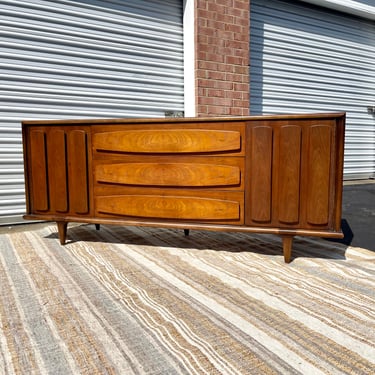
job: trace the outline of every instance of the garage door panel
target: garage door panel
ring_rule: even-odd
[[[251,0],[250,63],[250,114],[262,114],[300,112],[345,111],[347,116],[344,175],[345,179],[368,178],[375,175],[375,118],[366,107],[375,105],[375,23],[368,20],[320,7],[310,5],[303,2],[284,0]]]
[[[25,211],[21,129],[20,124],[23,119],[40,119],[114,117],[164,117],[166,111],[183,111],[183,61],[182,2],[178,0],[131,0],[127,1],[83,0],[58,2],[52,1],[12,1],[0,0],[0,82],[0,224],[18,221]]]

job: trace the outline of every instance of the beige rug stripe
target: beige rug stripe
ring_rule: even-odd
[[[146,246],[137,244],[139,245],[134,246],[130,245],[125,245],[127,250],[129,247],[135,250],[140,252],[147,257],[150,256],[153,260],[158,262],[159,266],[163,267],[163,265],[168,268],[168,263],[174,263],[177,259],[167,259],[162,255],[166,252],[164,248],[159,249],[151,246]],[[256,367],[260,372],[262,374],[272,372],[273,370],[263,362],[256,359],[256,357],[252,356],[247,348],[247,354],[241,358],[238,358],[237,362],[233,357],[232,360],[228,359],[228,362],[239,365],[241,362],[244,366],[246,362],[251,366],[250,362],[258,361],[259,363]],[[216,343],[216,347],[217,355],[219,355],[224,359],[227,355],[225,348],[229,347],[234,348],[235,342],[223,342],[222,345],[219,345],[220,341]],[[183,274],[180,269],[177,273],[179,275],[183,275],[184,271],[185,273],[191,276],[197,271],[188,264],[184,264]],[[160,276],[160,274],[150,269],[149,271],[153,273],[153,276],[148,276],[148,278],[164,280],[170,285],[174,285],[174,284]],[[128,259],[129,251],[124,251],[116,253],[122,254],[122,258],[115,264],[121,264],[124,260]],[[274,368],[280,368],[281,371],[284,367],[279,364],[271,360],[268,355],[267,359]],[[163,296],[163,298],[160,297],[159,304],[168,304],[168,300],[169,296]],[[115,234],[111,232],[112,241],[116,241],[117,233],[122,231],[119,229]],[[131,233],[128,232],[128,237],[139,230],[135,228],[131,228]],[[194,302],[194,297],[191,297],[191,301],[188,303],[196,305],[196,301]],[[202,282],[203,284],[208,280],[204,280],[205,276],[209,277],[210,275],[204,274]],[[214,316],[216,312],[210,312],[209,316],[213,315]],[[164,285],[160,285],[160,289],[167,287]],[[142,264],[142,271],[145,272],[145,269]],[[197,316],[196,319],[197,320],[201,319],[201,317]],[[229,335],[225,334],[228,338],[225,340],[229,340]],[[146,279],[141,283],[147,282],[147,277]],[[239,348],[239,352],[244,350]],[[263,352],[262,357],[266,357]],[[135,243],[137,241],[135,237],[134,239]],[[184,310],[184,311],[186,315],[186,310]],[[134,283],[134,280],[131,281]],[[185,309],[187,308],[185,305]],[[285,365],[284,368],[285,371]]]
[[[198,274],[191,269],[189,269],[190,264],[182,261],[170,258],[168,262],[165,249],[159,250],[161,251],[155,250],[158,254],[152,258],[152,259],[162,265],[172,264],[178,267],[177,274],[182,275],[187,269],[185,282],[188,282],[188,277],[196,279],[196,283],[193,287],[200,289],[205,295],[211,295],[208,291],[204,289],[205,281],[213,286],[222,284],[221,280],[213,277],[207,273]],[[285,347],[299,355],[307,361],[308,357],[303,355],[303,352],[298,350],[298,343],[293,340],[289,340],[284,336],[279,334],[283,332],[279,331],[277,336],[271,332],[277,332],[278,323],[270,326],[271,322],[265,326],[261,324],[254,310],[253,311],[249,305],[249,310],[247,313],[237,312],[240,316],[259,329],[266,333],[274,339],[281,342]],[[236,314],[234,308],[237,306],[244,305],[244,307],[248,307],[249,303],[245,298],[240,298],[236,301],[226,301],[226,297],[223,297],[219,302],[229,310]],[[218,287],[214,289],[221,289],[216,295],[211,293],[213,298],[217,301],[219,296],[226,293],[221,291],[227,289],[229,295],[233,293],[233,289],[230,293],[230,286],[223,284],[223,288]],[[265,310],[262,311],[262,315],[272,316],[276,317],[279,315],[278,320],[282,319],[286,320],[277,311]],[[319,362],[319,368],[323,370],[329,366],[329,363],[323,364],[321,356],[314,361],[316,366]],[[152,257],[150,249],[148,249],[142,254],[148,258]],[[288,325],[287,332],[290,332],[290,328]],[[313,351],[310,351],[310,358]],[[142,249],[138,245],[137,249]],[[193,286],[190,282],[189,286]]]
[[[75,250],[73,250],[77,259],[89,269],[91,274],[98,279],[113,296],[116,300],[121,301],[125,308],[139,318],[149,328],[160,337],[159,342],[165,344],[166,339],[172,340],[171,344],[166,347],[169,351],[174,352],[185,357],[184,361],[186,365],[190,366],[192,362],[188,359],[191,353],[181,350],[177,350],[179,346],[179,342],[175,339],[174,335],[169,335],[162,321],[153,315],[151,310],[144,304],[138,301],[146,291],[137,292],[132,284],[129,283],[125,275],[134,271],[132,269],[122,270],[117,267],[111,261],[107,261],[104,256],[108,251],[112,257],[116,254],[108,247],[100,247],[96,250],[89,246],[84,246],[75,244]],[[195,366],[198,366],[198,372],[194,365],[189,368],[194,373],[199,374],[199,370],[203,371],[198,361]],[[145,277],[144,285],[148,284]],[[84,251],[76,251],[78,249]]]
[[[203,270],[211,275],[216,277],[231,286],[231,287],[240,289],[251,297],[255,298],[271,308],[277,309],[283,312],[287,315],[293,316],[293,318],[313,330],[342,345],[370,361],[375,360],[375,348],[356,340],[342,332],[309,315],[297,308],[279,299],[268,293],[261,291],[257,288],[252,287],[238,279],[205,264],[203,264],[198,260],[193,260],[195,266],[199,269]],[[184,260],[192,261],[190,258],[183,257]]]
[[[320,333],[332,339],[344,347],[351,349],[368,360],[373,361],[373,346],[370,344],[363,344],[363,338],[357,341],[353,340],[351,346],[345,345],[356,336],[349,334],[348,336],[342,335],[342,331],[345,327],[336,327],[332,326],[332,321],[329,325],[319,319],[310,319],[310,315],[305,312],[299,312],[303,307],[303,300],[296,300],[296,305],[293,310],[289,307],[291,306],[290,299],[286,299],[280,304],[279,302],[282,297],[280,292],[275,297],[269,293],[271,291],[263,288],[261,283],[255,283],[252,287],[249,283],[254,281],[250,276],[247,281],[241,279],[240,264],[235,263],[232,256],[228,256],[225,260],[215,253],[208,251],[205,256],[205,260],[194,258],[192,262],[197,262],[197,267],[203,271],[215,276],[219,279],[239,289],[244,291],[253,298],[257,298],[264,303],[275,309],[279,309],[286,314],[298,320],[312,330]],[[285,276],[285,287],[288,288],[293,285],[293,273],[298,270],[301,274],[303,269],[303,265],[300,261],[300,267],[288,266],[284,264],[275,265],[274,269],[276,276],[274,280],[277,284],[281,281],[283,276]],[[185,250],[171,248],[176,256],[182,257],[181,253],[185,254],[185,261],[191,262],[191,256]],[[264,262],[259,264],[259,273],[263,271],[264,274],[268,276],[267,268],[271,268],[270,263]],[[232,268],[230,272],[228,271],[231,264],[236,264]],[[301,277],[300,282],[304,283],[305,278]],[[328,259],[325,264],[333,264]],[[303,287],[299,286],[299,291],[304,291]],[[373,300],[368,300],[370,306]],[[375,323],[372,319],[370,326]],[[327,275],[329,273],[328,266],[327,267]],[[315,292],[314,297],[318,297]],[[215,265],[214,269],[211,265]],[[211,268],[211,272],[207,271]],[[253,267],[255,262],[252,262]],[[328,336],[326,333],[328,329]],[[345,312],[345,310],[340,311]]]
[[[259,329],[255,326],[219,303],[193,288],[182,281],[156,264],[140,254],[129,245],[126,250],[123,245],[117,245],[130,255],[130,251],[139,264],[141,264],[146,268],[151,269],[156,273],[186,293],[199,302],[224,318],[232,324],[239,327],[242,330],[270,349],[297,369],[306,374],[316,374],[314,375],[325,374],[323,372],[300,357],[279,342],[271,337],[265,332]]]
[[[351,313],[352,316],[356,315],[363,320],[368,320],[369,324],[374,324],[375,312],[367,308],[373,301],[373,299],[362,296],[361,301],[355,298],[358,293],[349,291],[346,287],[340,287],[327,280],[327,281],[312,275],[306,267],[306,262],[297,260],[292,264],[286,267],[282,262],[254,260],[254,257],[232,254],[229,256],[222,255],[217,252],[205,251],[206,255],[201,257],[201,261],[219,268],[223,272],[231,272],[231,275],[264,291],[268,291],[262,287],[264,283],[256,282],[262,273],[262,280],[268,279],[275,282],[275,287],[281,292],[286,288],[293,292],[305,293],[307,298],[312,297],[318,299],[317,303],[329,303],[329,309],[334,305],[342,309],[344,303],[345,308],[344,313]],[[353,278],[353,281],[357,286],[359,283],[366,284],[370,287],[375,286],[372,273],[367,272],[362,280],[358,280],[358,276]],[[319,265],[320,273],[325,267],[328,275],[335,266],[332,261],[328,260],[323,263],[328,265],[326,266]],[[189,258],[193,255],[183,249],[178,249],[178,252],[183,251]],[[293,303],[292,299],[287,299],[288,303]],[[339,271],[344,278],[347,275]],[[363,307],[363,310],[359,311],[358,306]],[[277,298],[283,298],[279,293]],[[319,294],[315,293],[319,290]]]
[[[26,355],[26,364],[24,359],[21,363],[17,350],[19,350],[12,334],[13,327],[22,325],[22,320],[20,316],[19,311],[14,308],[17,304],[17,303],[13,297],[15,293],[8,293],[13,289],[4,266],[4,261],[0,250],[0,319],[2,329],[3,328],[7,328],[5,335],[0,335],[1,351],[1,356],[3,360],[0,360],[0,369],[2,374],[4,374],[8,371],[21,372],[26,370],[24,365],[32,369],[35,368],[35,361],[34,357],[30,355]],[[19,341],[24,342],[30,339],[25,335],[19,338]]]
[[[68,245],[61,247],[58,242],[55,225],[47,225],[35,231],[0,235],[0,363],[0,371],[12,375],[27,373],[41,375],[65,369],[64,374],[189,374],[257,375],[302,374],[368,375],[375,366],[375,253],[362,249],[354,249],[321,240],[296,238],[295,246],[297,257],[289,266],[283,263],[280,240],[274,236],[254,236],[241,233],[229,233],[194,231],[186,238],[181,230],[162,230],[157,228],[104,226],[97,232],[92,225],[71,225],[68,234]]]
[[[336,324],[329,317],[335,309],[339,310],[348,318],[359,323],[367,320],[368,326],[375,326],[374,311],[369,310],[368,307],[374,301],[369,298],[362,297],[362,301],[358,301],[355,293],[343,288],[338,288],[331,282],[330,284],[320,278],[308,276],[304,268],[294,267],[285,267],[281,265],[277,267],[272,267],[261,262],[250,262],[246,266],[246,261],[238,262],[228,256],[225,260],[215,256],[211,259],[206,261],[202,260],[207,265],[209,261],[219,270],[227,273],[233,277],[266,293],[270,291],[263,286],[264,282],[256,282],[256,274],[262,274],[262,280],[268,279],[275,282],[275,287],[278,291],[277,298],[282,300],[286,303],[304,311],[306,314],[321,318],[323,308],[328,312],[325,318],[331,326]],[[359,331],[362,326],[358,325],[347,327],[340,324],[339,329],[344,331],[352,337],[357,337],[363,340],[363,334],[367,332],[362,330],[358,333],[352,331],[357,327]],[[306,305],[306,300],[314,300],[315,306],[319,306],[319,311],[313,312],[314,305]],[[285,290],[289,290],[291,294],[284,298]],[[298,298],[291,299],[292,295]],[[245,276],[241,278],[241,273]],[[360,282],[357,280],[356,285]],[[328,260],[327,263],[332,264]]]
[[[27,324],[27,320],[24,313],[18,294],[14,285],[5,266],[6,262],[2,253],[5,249],[0,250],[1,275],[5,275],[0,287],[2,299],[1,304],[1,314],[3,327],[7,328],[5,338],[9,352],[8,360],[11,359],[12,365],[15,373],[20,374],[45,374],[47,372],[40,354],[37,347],[33,346],[32,339],[31,329]],[[6,236],[10,244],[14,246],[11,236]],[[18,260],[18,264],[21,268],[21,262],[16,252],[14,255]]]
[[[37,236],[39,235],[30,233],[27,237],[30,237],[30,242],[38,244],[38,254],[41,258],[50,272],[56,277],[58,283],[61,287],[69,300],[73,304],[75,309],[80,316],[80,324],[86,324],[89,330],[95,334],[95,340],[100,341],[102,349],[106,357],[110,358],[110,362],[116,364],[116,371],[125,374],[132,374],[134,367],[141,371],[142,367],[130,350],[116,333],[116,331],[108,324],[106,324],[106,332],[98,321],[105,322],[105,319],[90,301],[80,287],[56,261],[54,251],[50,250],[60,251],[59,247],[51,248],[46,246],[45,243],[38,243]],[[133,365],[131,368],[115,343],[113,338],[116,337],[116,343],[120,343],[122,350],[126,352],[131,359]],[[74,247],[68,245],[64,248],[68,251],[73,248],[77,247],[77,243]],[[114,336],[107,335],[107,330]],[[85,246],[82,242],[80,245]]]
[[[344,355],[345,352],[349,352],[348,351],[345,347],[340,344],[336,351],[341,353],[341,355]],[[179,263],[175,260],[171,259],[169,261],[165,259],[163,262],[163,263],[168,264],[168,263],[173,264],[177,264]],[[184,251],[185,250],[179,249],[175,249],[171,248],[176,251],[176,256],[179,256],[180,253]],[[342,361],[336,361],[335,365],[338,367],[341,367],[345,364],[343,363],[339,363]],[[237,288],[242,290],[243,285],[236,285]],[[315,326],[319,326],[320,322],[321,321],[316,321],[315,324]],[[204,266],[202,267],[201,268],[204,272]],[[222,275],[219,274],[218,276],[220,280],[220,277]],[[324,340],[321,336],[320,340]],[[188,255],[188,259],[192,259],[189,257]],[[210,252],[205,252],[206,254]],[[171,249],[169,246],[168,249]],[[238,300],[237,303],[240,303]],[[333,332],[338,333],[340,332],[335,332],[335,331]],[[160,257],[160,253],[158,256]],[[228,263],[224,263],[222,264],[226,264]],[[331,361],[332,361],[331,357],[330,360]],[[291,329],[293,328],[291,327],[290,327]],[[291,330],[289,329],[288,329],[289,331]],[[329,353],[326,354],[329,355]],[[215,258],[216,260],[216,255]],[[294,315],[293,318],[294,320]]]
[[[177,373],[179,374],[188,372],[181,366],[181,362],[179,357],[173,359],[168,355],[163,340],[157,342],[153,330],[147,331],[137,321],[136,315],[133,310],[129,310],[125,300],[132,297],[129,293],[117,294],[121,289],[115,283],[107,282],[113,273],[117,276],[118,268],[111,265],[108,269],[101,264],[101,255],[107,252],[113,254],[118,250],[109,243],[91,243],[80,241],[76,243],[71,243],[65,246],[64,249],[70,249],[70,251],[62,256],[70,263],[69,256],[72,255],[72,260],[84,266],[86,271],[82,273],[82,277],[75,278],[84,285],[86,291],[95,304],[100,304],[99,308],[109,321],[113,323],[115,329],[122,335],[121,338],[124,342],[129,344],[131,354],[123,352],[124,356],[131,362],[131,358],[133,351],[137,358],[137,362],[142,364],[142,368],[139,373]],[[78,227],[80,239],[90,236],[91,231],[82,231]],[[96,285],[99,288],[96,294],[92,289]],[[114,293],[110,294],[105,292],[105,288]],[[126,274],[130,274],[134,271],[130,269]],[[60,262],[65,263],[65,262],[60,256]],[[146,288],[148,283],[143,283]],[[122,347],[120,340],[119,347]]]
[[[16,233],[13,237],[14,246],[18,249],[18,255],[29,273],[35,288],[35,293],[40,299],[40,305],[44,307],[47,312],[46,316],[50,319],[49,324],[54,334],[59,336],[64,344],[60,347],[64,352],[65,357],[72,368],[72,373],[81,373],[86,371],[87,367],[92,368],[94,373],[100,373],[104,371],[109,374],[113,373],[111,364],[106,362],[106,359],[101,356],[102,348],[96,346],[96,342],[92,334],[64,292],[56,277],[33,249],[38,248],[41,244],[33,242],[28,237]]]
[[[198,374],[205,372],[209,366],[208,362],[204,367],[200,367],[200,363],[203,359],[199,352],[201,352],[210,359],[212,363],[216,363],[216,368],[228,374],[241,374],[236,369],[221,360],[209,343],[205,343],[204,338],[195,335],[191,329],[168,309],[163,306],[172,306],[175,302],[175,298],[169,294],[165,294],[163,300],[163,304],[154,301],[150,295],[150,291],[146,292],[143,287],[149,284],[149,279],[140,273],[137,281],[134,276],[135,271],[131,268],[122,268],[127,264],[123,262],[124,258],[119,258],[120,261],[116,261],[117,254],[107,248],[97,252],[92,249],[88,249],[87,255],[82,253],[78,255],[85,264],[95,263],[101,265],[102,270],[97,273],[97,278],[100,274],[102,281],[106,286],[117,298],[126,299],[127,294],[131,296],[125,306],[141,319],[148,327],[161,335],[163,341],[169,343],[167,349],[185,357],[184,362],[191,367],[190,369]],[[130,282],[128,275],[132,273],[132,279]],[[89,260],[92,255],[94,262]],[[102,275],[106,275],[105,279]]]

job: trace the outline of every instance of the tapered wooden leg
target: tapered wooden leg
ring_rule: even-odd
[[[95,224],[95,226],[96,230],[100,230],[100,224]]]
[[[189,236],[189,229],[184,229],[184,234],[185,236]]]
[[[58,232],[59,238],[61,245],[64,245],[66,241],[67,228],[68,224],[67,222],[57,222]]]
[[[283,251],[284,259],[285,263],[290,263],[291,259],[292,249],[293,240],[293,236],[285,235],[286,236],[282,236],[283,244]]]

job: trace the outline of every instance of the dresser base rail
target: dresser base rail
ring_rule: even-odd
[[[283,254],[285,263],[290,263],[292,258],[292,252],[294,236],[299,236],[318,237],[342,239],[344,236],[342,232],[296,229],[297,230],[274,228],[265,228],[244,226],[230,225],[200,224],[183,222],[184,223],[168,222],[140,221],[126,220],[115,220],[99,218],[74,218],[65,217],[64,220],[52,216],[40,215],[24,215],[24,219],[31,220],[40,220],[55,221],[57,224],[58,234],[61,245],[66,244],[68,223],[71,222],[93,224],[98,231],[101,224],[131,226],[142,226],[175,229],[179,229],[183,230],[185,235],[189,235],[190,230],[205,230],[212,231],[235,232],[279,235],[282,239]]]

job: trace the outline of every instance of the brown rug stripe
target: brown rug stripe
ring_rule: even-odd
[[[0,235],[0,374],[266,374],[372,374],[375,366],[375,253],[364,249],[353,248],[318,239],[296,238],[293,254],[297,256],[290,265],[284,265],[279,237],[231,233],[193,231],[187,238],[181,230],[165,230],[154,228],[104,226],[97,232],[92,225],[71,225],[68,231],[69,244],[62,246],[58,242],[55,225],[46,224],[34,230],[14,231]]]

